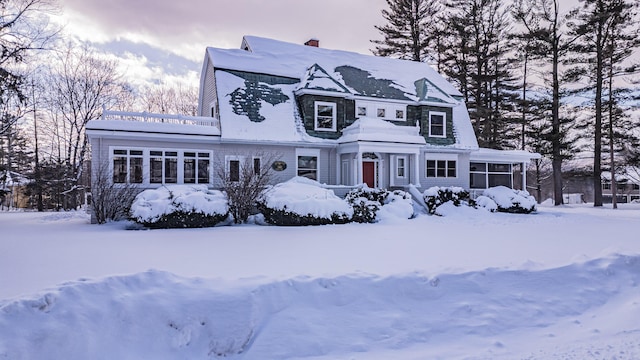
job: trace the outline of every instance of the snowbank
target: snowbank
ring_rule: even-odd
[[[297,278],[260,285],[230,286],[222,281],[179,277],[165,272],[153,271],[92,281],[84,280],[68,283],[35,297],[0,304],[0,357],[12,359],[207,359],[225,357],[245,359],[369,358],[376,353],[382,354],[375,359],[456,358],[566,358],[567,354],[584,359],[600,341],[599,358],[639,358],[640,340],[635,335],[640,329],[636,320],[640,314],[635,284],[640,283],[640,256],[615,256],[584,263],[538,271],[489,269],[459,274],[442,274],[427,276],[416,274],[389,277],[365,276],[344,276],[332,278]],[[604,346],[602,340],[625,339],[621,347]],[[570,333],[582,333],[586,344],[577,343]]]

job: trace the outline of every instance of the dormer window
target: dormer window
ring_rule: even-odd
[[[336,104],[328,102],[321,102],[317,101],[315,104],[315,131],[336,131]]]
[[[404,111],[405,110],[396,110],[395,115],[396,120],[405,120]]]
[[[363,116],[367,116],[367,108],[363,106],[359,106],[358,108],[357,106],[357,116],[359,117]]]
[[[386,109],[384,108],[378,108],[377,111],[377,117],[380,118],[385,118],[386,116]]]
[[[429,137],[446,137],[446,114],[441,112],[431,112],[429,115]]]
[[[406,121],[407,117],[407,105],[398,102],[382,101],[356,100],[355,115],[357,117],[371,116],[380,119],[391,121]]]

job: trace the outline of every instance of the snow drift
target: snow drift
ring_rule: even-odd
[[[489,269],[459,274],[443,274],[429,277],[418,274],[387,277],[367,275],[350,275],[333,278],[297,278],[260,284],[247,282],[231,285],[221,280],[179,277],[166,272],[150,271],[133,275],[71,282],[32,298],[0,302],[0,358],[17,359],[208,359],[222,357],[242,359],[283,359],[356,354],[376,348],[379,354],[392,350],[391,358],[429,358],[431,353],[448,358],[467,358],[469,347],[479,343],[486,344],[478,358],[511,357],[534,350],[543,342],[556,341],[566,349],[571,349],[562,336],[565,327],[584,328],[584,332],[601,331],[589,328],[589,320],[596,316],[608,316],[633,346],[626,346],[623,358],[637,358],[640,354],[640,340],[632,336],[640,327],[629,314],[629,301],[636,299],[635,313],[639,313],[636,287],[640,279],[640,256],[618,256],[538,271]],[[526,334],[523,344],[502,343],[499,337],[509,333]],[[535,353],[534,358],[549,358],[549,353]],[[462,342],[467,352],[459,352]]]

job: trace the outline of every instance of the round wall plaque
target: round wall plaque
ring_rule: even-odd
[[[274,161],[272,165],[272,169],[276,171],[282,171],[286,169],[287,168],[287,164],[283,161]]]

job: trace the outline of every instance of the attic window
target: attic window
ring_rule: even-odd
[[[399,120],[404,120],[404,111],[402,110],[396,110],[396,119]]]
[[[431,112],[429,115],[429,137],[446,137],[446,114],[439,112]]]
[[[363,106],[359,106],[357,109],[357,116],[367,116],[367,108]]]
[[[378,108],[377,111],[377,117],[381,118],[385,118],[386,116],[386,109],[382,108]]]
[[[317,101],[319,102],[315,102],[315,122],[314,129],[317,131],[336,131],[336,104],[328,102],[321,102]]]

